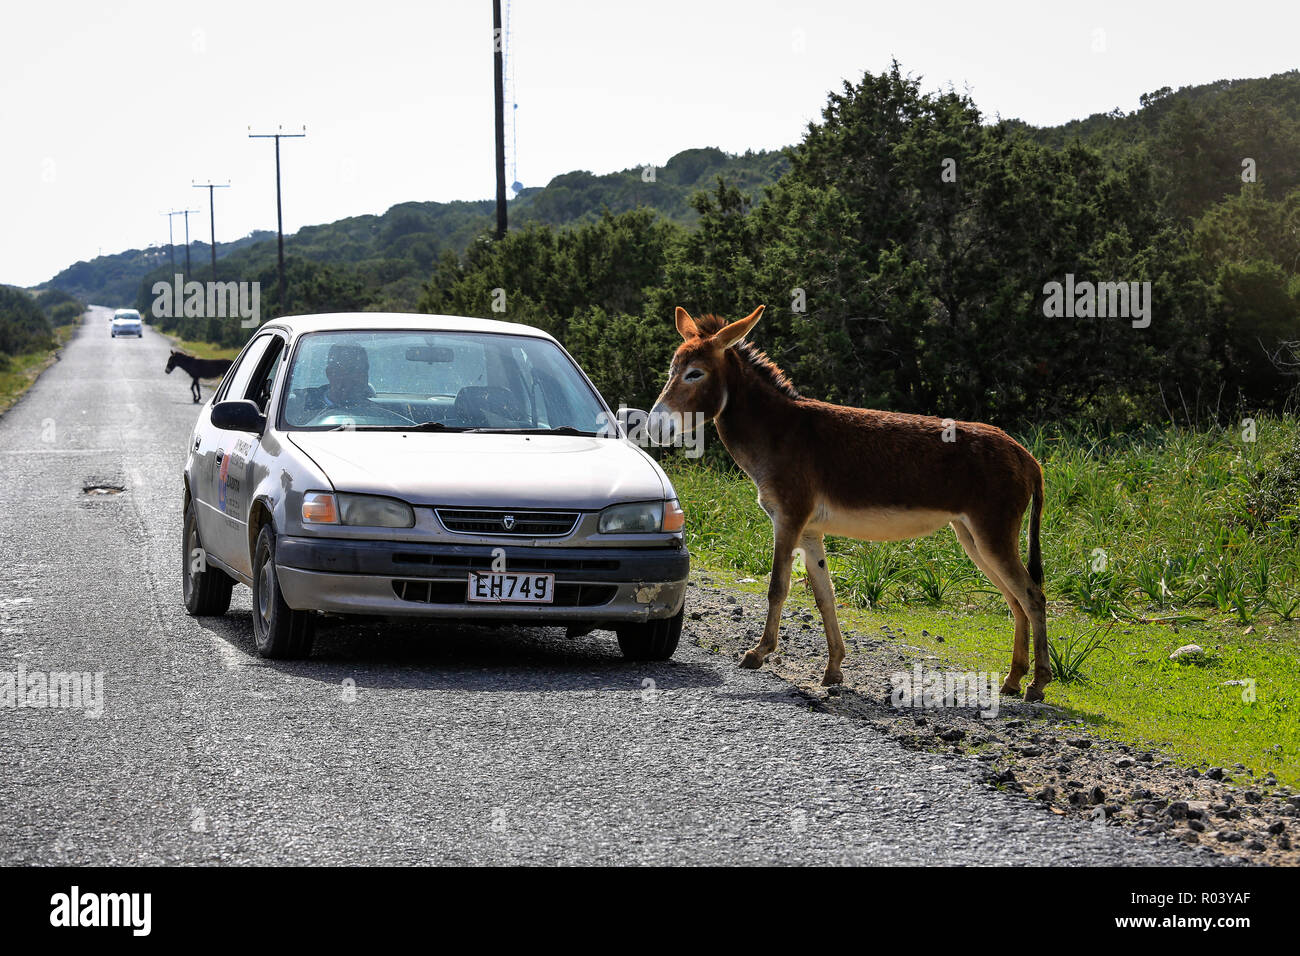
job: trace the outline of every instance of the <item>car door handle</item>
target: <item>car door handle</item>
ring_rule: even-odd
[[[201,437],[196,437],[194,440],[194,449],[197,450],[199,449],[201,442]]]

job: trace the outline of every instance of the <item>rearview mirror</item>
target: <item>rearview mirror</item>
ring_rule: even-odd
[[[210,417],[213,425],[221,430],[248,432],[261,435],[266,425],[266,420],[255,403],[249,400],[231,400],[221,402],[213,406]]]
[[[406,350],[405,356],[407,361],[422,362],[429,364],[438,363],[450,363],[454,361],[454,350],[450,347],[423,346],[419,347],[411,347]]]

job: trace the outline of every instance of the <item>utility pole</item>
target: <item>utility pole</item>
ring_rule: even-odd
[[[187,210],[182,211],[184,216],[185,226],[185,238],[186,242],[185,249],[185,274],[188,279],[191,271],[190,248],[190,243],[188,223],[188,215],[191,213],[198,213],[198,210]]]
[[[174,243],[173,234],[173,217],[179,212],[174,211],[164,212],[159,214],[167,216],[169,221],[169,241],[168,245],[169,251],[169,259],[172,270],[175,271]]]
[[[168,216],[169,220],[169,257],[172,270],[175,271],[175,265],[173,231],[173,217],[176,215],[184,215],[186,223],[186,272],[188,275],[189,269],[189,247],[188,214],[197,210],[173,210],[161,214]]]
[[[497,221],[495,239],[500,240],[506,236],[507,226],[505,160],[504,99],[504,74],[503,51],[505,39],[502,26],[501,0],[493,0],[494,44],[495,141],[496,149],[495,159],[496,167],[496,201]]]
[[[275,144],[277,207],[278,261],[279,302],[282,313],[287,311],[286,288],[286,279],[284,261],[284,241],[282,215],[280,157],[280,138],[303,138],[306,134],[304,125],[300,133],[290,133],[278,132],[270,134],[248,134],[250,138],[274,138]]]
[[[205,184],[192,184],[194,188],[205,188],[209,190],[210,210],[210,238],[211,244],[212,278],[215,283],[217,277],[217,271],[216,264],[217,256],[215,238],[214,205],[214,188],[229,188],[230,184],[215,184],[210,182]]]

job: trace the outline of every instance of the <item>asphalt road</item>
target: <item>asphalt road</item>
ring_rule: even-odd
[[[1189,850],[1046,814],[1024,798],[978,784],[976,761],[909,751],[860,722],[819,713],[778,679],[683,642],[675,661],[660,665],[624,664],[609,632],[568,640],[562,631],[374,625],[323,628],[308,662],[267,663],[254,655],[248,591],[240,586],[225,619],[190,619],[179,595],[181,469],[195,414],[184,373],[163,374],[168,342],[150,329],[142,339],[110,340],[106,310],[98,309],[28,396],[0,421],[0,672],[103,674],[103,714],[92,718],[84,710],[0,707],[0,864],[724,863],[1185,864],[1205,860]],[[122,494],[88,495],[86,486],[121,485]]]

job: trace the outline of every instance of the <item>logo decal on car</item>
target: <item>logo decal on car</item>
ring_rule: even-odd
[[[511,514],[507,514],[502,517],[502,524],[505,530],[509,531],[513,529],[516,523],[515,516]]]
[[[222,459],[217,480],[218,506],[221,511],[225,513],[227,504],[226,497],[228,474],[231,456],[227,455]]]

